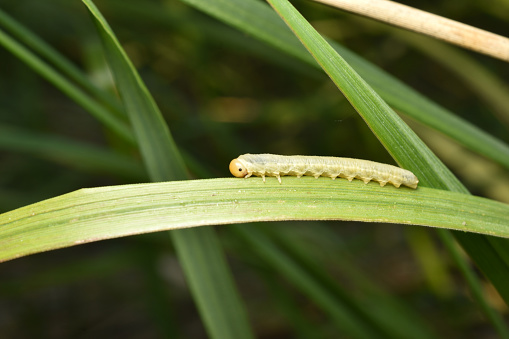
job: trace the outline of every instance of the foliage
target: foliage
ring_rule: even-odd
[[[332,219],[375,221],[428,225],[507,236],[507,204],[466,195],[466,188],[478,195],[509,203],[507,128],[503,122],[509,111],[500,92],[484,90],[491,85],[503,89],[506,69],[501,62],[463,51],[432,54],[437,63],[420,54],[428,42],[393,33],[386,27],[311,3],[297,2],[298,8],[322,34],[341,41],[373,61],[374,65],[334,42],[330,49],[286,1],[269,1],[309,49],[310,55],[267,4],[255,0],[146,2],[110,0],[97,3],[105,18],[87,1],[93,20],[79,1],[31,2],[29,12],[18,2],[6,1],[0,13],[0,42],[10,53],[2,51],[2,110],[0,129],[3,186],[0,192],[1,224],[0,243],[13,250],[6,258],[118,236],[169,229],[174,219],[187,226],[215,224],[261,220]],[[243,316],[246,307],[256,337],[403,337],[466,336],[476,331],[508,333],[494,308],[507,313],[507,308],[488,283],[481,288],[449,234],[442,230],[438,235],[445,247],[438,245],[436,233],[419,228],[335,221],[324,224],[296,222],[217,227],[245,306],[241,305],[212,227],[172,232],[175,254],[162,232],[125,238],[34,255],[2,264],[3,308],[10,316],[0,324],[7,336],[28,336],[32,333],[52,333],[57,323],[69,324],[56,332],[64,336],[80,333],[103,336],[112,328],[124,328],[127,334],[151,332],[154,336],[203,337],[205,329],[195,330],[197,313],[188,314],[192,302],[181,282],[183,272],[174,269],[173,257],[178,256],[207,332],[214,337],[252,336]],[[463,192],[455,193],[425,188],[415,191],[340,180],[283,178],[283,185],[236,179],[197,180],[129,186],[123,184],[185,178],[184,162],[192,178],[228,176],[227,166],[230,159],[247,152],[349,156],[390,163],[393,159],[416,173],[424,186]],[[507,301],[508,252],[505,239],[458,232],[457,239]],[[503,10],[494,14],[473,3],[462,3],[458,21],[476,15],[490,31],[503,30]],[[64,310],[71,302],[80,305],[78,314],[38,311],[38,305],[51,305],[53,310]],[[479,305],[471,302],[462,282],[452,280],[456,270],[461,271]],[[460,178],[461,184],[405,123],[406,121]],[[479,77],[452,76],[460,63],[475,70]],[[432,11],[451,17],[457,8],[445,6]],[[344,98],[318,67],[319,63],[344,94]],[[454,141],[466,147],[447,153]],[[430,128],[449,136],[446,140],[430,133]],[[412,119],[401,121],[392,108]],[[60,195],[85,187],[103,187]],[[476,316],[480,306],[487,318]],[[54,290],[58,300],[46,299]],[[472,151],[491,160],[474,158]],[[96,290],[97,298],[83,298]],[[474,175],[466,168],[478,168]]]

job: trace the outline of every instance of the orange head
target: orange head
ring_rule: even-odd
[[[234,159],[230,162],[229,169],[233,176],[238,177],[245,177],[248,173],[246,166],[238,159]]]

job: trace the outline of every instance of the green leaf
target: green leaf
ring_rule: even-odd
[[[442,42],[408,32],[399,30],[392,30],[390,31],[407,44],[417,49],[424,54],[441,64],[458,78],[463,81],[465,85],[471,87],[474,93],[488,105],[493,114],[497,116],[499,120],[509,127],[509,98],[507,95],[509,88],[508,84],[495,73],[495,70],[490,70],[461,50]]]
[[[439,131],[466,147],[487,157],[509,169],[509,146],[475,126],[462,119],[428,99],[391,75],[335,42],[329,41],[330,45],[364,78],[383,99],[395,109],[411,118]],[[254,0],[180,0],[257,38],[278,49],[314,67],[320,67],[317,63],[303,47],[291,32],[270,8],[262,2]]]
[[[216,338],[251,338],[252,334],[247,319],[246,313],[242,304],[213,229],[207,228],[198,230],[185,230],[170,232],[172,239],[205,325],[211,337]],[[112,71],[122,99],[135,133],[146,168],[152,181],[177,180],[187,178],[185,166],[179,151],[161,114],[154,100],[104,18],[95,6],[90,0],[83,0],[91,14],[102,40],[108,62]],[[132,218],[133,227],[143,227],[147,220]]]
[[[147,176],[140,164],[129,157],[115,152],[65,138],[52,135],[40,134],[14,127],[0,125],[0,149],[10,151],[30,154],[34,156],[47,159],[80,170],[97,173],[106,173],[139,181]]]
[[[332,80],[359,113],[393,158],[404,168],[411,170],[419,179],[420,185],[439,188],[449,188],[465,192],[463,186],[418,137],[385,102],[324,39],[287,1],[268,1],[271,4]]]
[[[394,159],[404,168],[411,170],[425,186],[467,193],[466,189],[431,151],[399,117],[380,97],[348,64],[302,16],[287,0],[267,0],[274,8],[317,61],[358,112]],[[490,279],[507,303],[509,303],[509,262],[506,253],[507,241],[499,239],[457,232],[453,234],[471,257]],[[477,300],[489,317],[495,316],[482,298]],[[480,285],[476,284],[471,289],[480,289]],[[466,281],[472,282],[473,278]],[[491,320],[495,323],[499,320]]]
[[[291,284],[296,286],[327,313],[331,318],[333,324],[348,337],[401,338],[408,338],[409,334],[415,339],[436,338],[427,324],[415,313],[400,303],[388,293],[381,290],[380,286],[362,274],[356,273],[355,260],[345,251],[338,250],[341,246],[341,239],[336,239],[339,234],[333,231],[323,233],[324,229],[323,224],[315,223],[310,223],[309,227],[314,229],[309,234],[328,237],[327,240],[334,243],[335,250],[332,261],[337,269],[344,272],[349,272],[348,278],[349,284],[334,279],[330,274],[329,268],[323,261],[309,253],[310,241],[308,237],[303,236],[303,244],[296,244],[295,238],[288,238],[288,232],[282,232],[282,227],[244,227],[240,226],[232,227],[232,231],[250,246],[249,251],[255,251],[263,260],[263,266],[272,266],[274,272],[283,273],[285,277]],[[352,292],[351,286],[354,286],[359,293]],[[323,240],[320,244],[327,243]]]
[[[102,105],[97,102],[70,81],[15,40],[0,30],[0,44],[15,55],[43,77],[81,106],[107,127],[116,133],[126,141],[133,142],[132,132],[129,127],[124,122],[114,115]]]
[[[138,141],[143,159],[152,180],[155,181],[183,179],[187,177],[184,164],[177,147],[171,136],[170,132],[157,106],[145,85],[139,76],[134,67],[117,40],[108,24],[91,1],[83,0],[92,14],[104,47],[108,63],[111,68],[123,102]]]
[[[0,25],[2,25],[14,35],[21,42],[28,46],[35,52],[42,57],[47,60],[69,78],[99,99],[114,110],[117,116],[123,114],[122,108],[116,99],[111,95],[106,92],[101,90],[96,86],[85,76],[83,72],[51,46],[41,39],[27,28],[15,20],[0,9]]]
[[[266,184],[259,178],[244,179],[226,178],[128,185],[83,189],[17,209],[0,215],[0,260],[4,261],[38,252],[106,239],[136,234],[189,227],[262,221],[303,220],[354,220],[368,222],[382,222],[429,226],[494,235],[501,237],[509,237],[509,205],[486,199],[465,194],[421,187],[415,190],[390,186],[381,187],[376,183],[365,184],[357,180],[351,182],[340,179],[333,181],[328,178],[305,178],[284,177],[281,185],[273,178],[268,178]]]

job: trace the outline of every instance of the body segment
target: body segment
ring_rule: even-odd
[[[395,166],[375,162],[371,161],[348,158],[309,156],[287,156],[268,154],[244,154],[233,160],[230,164],[230,171],[234,176],[247,178],[253,175],[262,177],[265,182],[265,176],[275,176],[281,184],[281,176],[289,175],[300,177],[305,175],[317,177],[324,176],[334,179],[338,177],[347,178],[350,182],[355,178],[362,180],[366,183],[372,180],[379,182],[381,186],[390,183],[397,187],[404,185],[413,188],[417,188],[418,180],[416,176],[411,172]]]

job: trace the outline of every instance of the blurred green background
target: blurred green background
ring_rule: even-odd
[[[265,153],[343,156],[395,163],[326,75],[176,0],[166,1],[102,0],[97,3],[157,102],[195,178],[230,176],[227,163],[241,153]],[[0,333],[6,338],[128,337],[133,338],[202,338],[206,335],[166,233],[158,233],[95,243],[26,257],[2,264],[0,272]],[[105,130],[87,112],[6,50],[0,47],[0,208],[2,212],[85,187],[146,182],[136,149]],[[294,222],[253,225],[276,233],[275,239],[293,238],[301,253],[319,262],[321,269],[349,293],[361,296],[365,291],[360,282],[374,282],[391,297],[414,309],[440,338],[496,338],[491,326],[486,323],[438,241],[427,242],[423,229],[396,225],[341,222],[315,223]],[[507,143],[509,107],[492,99],[475,86],[490,87],[465,78],[450,64],[451,54],[429,55],[435,45],[412,34],[402,34],[388,26],[310,2],[296,1],[295,5],[320,32],[343,44],[441,105]],[[234,230],[251,225],[217,227],[256,334],[262,338],[292,338],[299,337],[336,338],[341,333],[313,302],[251,249],[249,242]],[[86,73],[102,90],[115,92],[104,61],[97,33],[81,1],[56,0],[48,1],[0,0],[0,9],[38,35]],[[509,175],[505,169],[462,148],[411,120],[407,121],[474,194],[509,202]],[[509,19],[508,5],[496,2],[457,1],[409,2],[406,4],[506,36]],[[85,149],[74,158],[56,151],[72,142],[98,150],[112,150],[125,161],[124,169],[88,163]],[[456,49],[507,87],[509,72],[506,62]],[[486,293],[492,305],[508,317],[508,309],[486,282]],[[51,147],[44,148],[41,141],[46,139]]]

